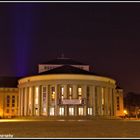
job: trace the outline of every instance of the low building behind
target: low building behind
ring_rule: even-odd
[[[123,89],[118,86],[116,88],[116,94],[115,98],[116,98],[115,100],[115,104],[116,116],[124,116],[124,106],[123,97],[124,99],[123,92],[124,92]]]
[[[18,110],[18,87],[17,89],[18,78],[14,77],[0,77],[0,118],[9,118],[17,116],[18,112],[17,114]]]

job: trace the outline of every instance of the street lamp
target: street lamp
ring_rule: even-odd
[[[126,117],[128,114],[127,110],[124,110],[124,116]]]

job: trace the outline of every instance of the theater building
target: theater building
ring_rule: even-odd
[[[38,74],[36,75],[26,77],[19,79],[18,83],[19,93],[19,99],[18,106],[19,104],[18,115],[21,116],[89,116],[87,115],[96,116],[118,116],[123,115],[123,101],[122,103],[123,98],[117,98],[119,97],[123,97],[123,93],[118,92],[116,89],[116,81],[111,78],[98,75],[90,70],[91,66],[81,63],[80,63],[68,58],[59,58],[39,65]],[[117,108],[118,104],[122,107]]]

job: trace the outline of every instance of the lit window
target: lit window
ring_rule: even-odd
[[[46,108],[44,106],[43,111],[44,114],[46,112]]]
[[[64,87],[61,87],[60,89],[60,93],[61,95],[60,94],[62,101],[64,98]]]
[[[50,107],[50,116],[54,116],[54,107]]]
[[[82,88],[80,86],[78,89],[78,99],[81,100],[82,98]]]
[[[104,105],[104,88],[101,88],[101,92],[102,100],[102,105]]]
[[[60,107],[59,110],[59,115],[64,116],[64,107]]]
[[[36,87],[35,92],[35,104],[38,105],[38,101],[39,93],[39,89],[40,88]]]
[[[92,108],[88,108],[88,115],[92,115]]]
[[[72,99],[72,89],[73,88],[69,87],[69,99]]]
[[[53,102],[55,98],[55,88],[53,86],[51,89],[51,98]]]

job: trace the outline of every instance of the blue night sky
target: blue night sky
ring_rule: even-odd
[[[95,72],[101,75],[109,76],[117,80],[122,88],[126,91],[132,91],[140,93],[140,85],[139,87],[140,79],[140,3],[0,3],[0,66],[1,64],[0,72],[0,76],[22,76],[31,75],[37,72],[37,66],[38,64],[61,56],[62,50],[65,56],[87,64],[93,65]]]

